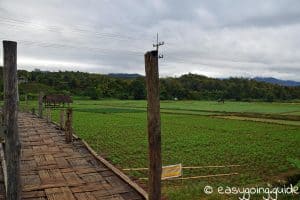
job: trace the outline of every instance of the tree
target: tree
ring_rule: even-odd
[[[130,95],[133,96],[134,99],[138,100],[145,99],[146,97],[145,85],[145,81],[144,78],[138,78],[134,80],[133,80],[129,86]]]

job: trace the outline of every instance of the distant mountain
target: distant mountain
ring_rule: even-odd
[[[264,82],[268,83],[277,84],[283,86],[300,86],[300,82],[293,81],[289,80],[282,80],[271,77],[257,77],[253,78],[253,79],[260,82]]]
[[[139,74],[135,74],[121,73],[110,73],[106,75],[110,76],[108,77],[119,78],[129,79],[141,77],[143,76]]]

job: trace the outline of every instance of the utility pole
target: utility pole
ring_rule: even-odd
[[[148,129],[149,167],[148,181],[149,191],[149,200],[161,200],[161,177],[162,169],[161,146],[161,131],[160,116],[159,81],[158,58],[158,54],[157,50],[146,52],[145,57],[146,84],[147,90],[147,114],[148,124],[147,131]]]
[[[147,97],[147,118],[148,146],[149,160],[149,164],[148,185],[149,189],[148,191],[149,195],[148,200],[161,200],[161,179],[162,169],[161,146],[161,131],[160,108],[160,101],[159,78],[159,71],[158,62],[159,58],[163,58],[163,55],[158,55],[159,47],[165,44],[163,41],[159,42],[158,34],[157,32],[156,44],[153,44],[153,47],[156,47],[156,50],[151,51],[147,52],[144,56],[145,62],[146,81]]]

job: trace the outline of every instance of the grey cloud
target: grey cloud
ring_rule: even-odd
[[[142,1],[136,0],[123,1],[119,0],[112,1],[106,0],[52,0],[47,1],[29,0],[25,1],[17,0],[0,0],[0,39],[7,39],[19,41],[19,67],[30,69],[37,67],[48,70],[69,69],[103,73],[115,72],[144,73],[143,53],[152,49],[152,44],[155,40],[155,35],[158,31],[161,39],[167,43],[159,49],[165,54],[165,59],[161,60],[161,76],[177,75],[192,72],[218,77],[234,76],[254,76],[263,75],[300,80],[300,40],[299,36],[300,28],[300,0],[245,0],[241,1],[231,0],[214,0],[210,1],[202,0],[163,0]]]

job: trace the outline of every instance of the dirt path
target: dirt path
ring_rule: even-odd
[[[33,200],[33,199],[46,200],[93,200],[97,199],[110,200],[134,200],[145,199],[138,192],[114,173],[107,167],[93,156],[87,149],[80,140],[75,140],[72,145],[65,143],[63,132],[59,131],[54,124],[48,124],[43,120],[33,116],[32,114],[19,113],[19,129],[22,146],[21,166],[22,190],[22,199]]]

